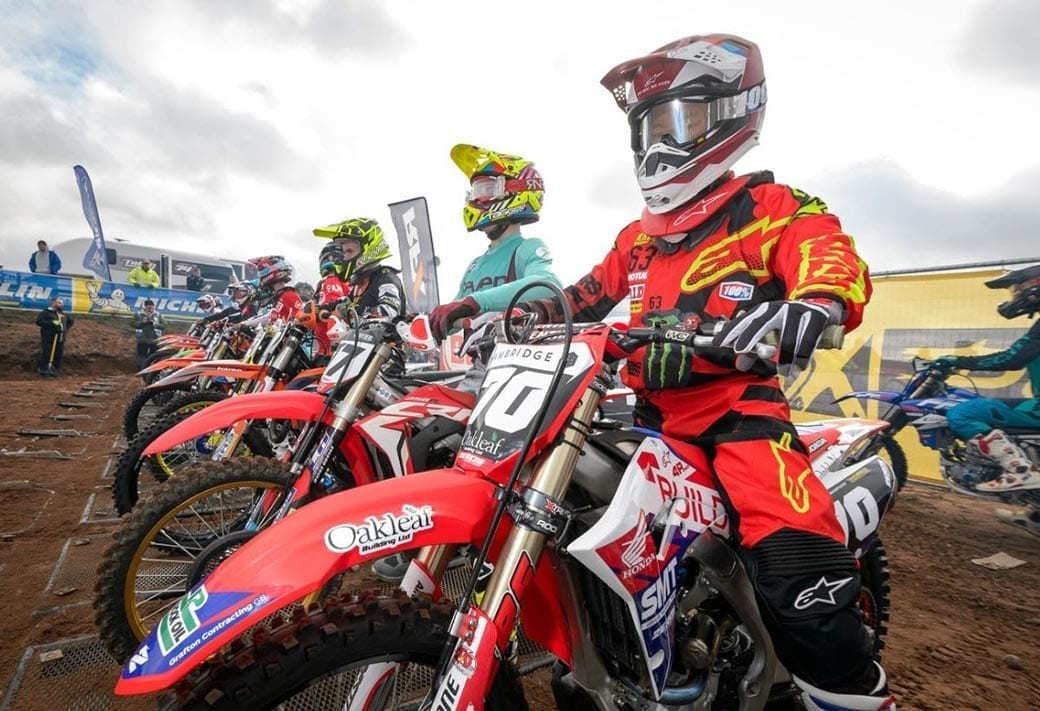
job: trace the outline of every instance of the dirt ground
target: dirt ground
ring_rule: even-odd
[[[934,487],[910,484],[882,529],[892,568],[892,612],[884,661],[901,709],[1040,709],[1040,539],[995,521],[992,503],[961,497]],[[129,360],[113,357],[115,348],[125,354],[118,330],[88,323],[70,335],[70,354],[83,359],[69,362],[64,379],[41,380],[13,368],[11,349],[34,333],[0,322],[0,390],[0,449],[55,449],[76,454],[73,460],[26,459],[0,456],[0,630],[0,698],[9,685],[26,647],[92,634],[92,609],[87,603],[47,613],[60,605],[89,601],[92,579],[73,589],[53,589],[43,594],[64,544],[70,537],[85,544],[71,551],[102,548],[113,524],[79,523],[89,494],[108,495],[100,476],[118,434],[122,406],[137,387],[129,372]],[[123,374],[112,393],[81,401],[101,403],[101,407],[74,411],[60,406],[78,386],[94,381],[99,373]],[[76,429],[95,433],[84,438],[34,438],[16,433],[24,427]],[[991,571],[970,561],[1001,551],[1026,562],[1012,570]],[[114,664],[108,673],[95,675],[80,693],[108,694],[117,673]],[[37,520],[32,521],[45,495],[36,490],[4,488],[4,483],[29,480],[55,491]],[[14,709],[61,708],[48,693],[35,698],[15,697]],[[51,413],[89,413],[90,419],[58,422],[44,418]],[[552,708],[544,694],[532,694],[532,708]],[[115,708],[145,708],[149,706],[117,702]]]

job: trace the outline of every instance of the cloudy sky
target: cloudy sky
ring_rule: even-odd
[[[451,297],[465,264],[487,244],[480,233],[466,233],[459,217],[466,181],[447,156],[453,144],[467,141],[534,159],[548,186],[542,221],[525,230],[549,243],[562,279],[575,279],[604,254],[617,231],[641,211],[624,117],[598,81],[611,66],[687,34],[727,31],[757,41],[763,52],[770,97],[762,144],[736,165],[739,170],[773,169],[779,179],[822,197],[840,217],[874,270],[1040,255],[1040,3],[1035,0],[877,0],[872,3],[743,1],[464,2],[417,0],[253,0],[51,1],[0,0],[0,263],[22,267],[37,238],[53,243],[87,235],[71,166],[84,164],[93,180],[106,237],[240,258],[284,252],[306,278],[314,278],[320,242],[309,229],[353,216],[372,215],[391,230],[386,203],[420,195],[429,198],[443,296]]]

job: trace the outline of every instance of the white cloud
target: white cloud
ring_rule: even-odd
[[[815,0],[791,6],[762,1],[742,3],[604,2],[593,5],[533,1],[523,4],[288,0],[235,4],[170,0],[144,4],[100,0],[86,4],[18,5],[0,30],[0,174],[6,188],[0,195],[0,262],[19,265],[41,235],[53,242],[87,235],[70,166],[81,162],[91,173],[107,235],[155,244],[172,244],[241,258],[263,253],[283,253],[313,279],[320,242],[309,235],[311,227],[359,215],[374,216],[390,231],[386,202],[427,195],[441,267],[442,294],[450,297],[466,263],[485,246],[482,235],[465,233],[459,217],[465,181],[447,156],[454,142],[473,142],[534,159],[548,186],[542,222],[525,230],[551,244],[562,279],[575,279],[606,251],[613,236],[640,211],[624,117],[597,81],[612,66],[684,34],[728,30],[757,40],[764,52],[771,101],[762,143],[737,168],[773,168],[778,178],[822,195],[855,235],[877,234],[870,244],[896,244],[904,224],[967,235],[963,226],[1034,219],[1003,197],[1016,176],[1040,166],[1040,153],[1030,138],[1040,101],[1036,82],[994,81],[986,62],[1000,60],[999,45],[1028,50],[1038,23],[1012,23],[1014,3],[1004,2],[989,23],[982,0],[908,3],[889,0],[859,6]],[[887,269],[921,261],[894,250],[875,256]],[[989,235],[989,249],[1011,253],[1022,239]]]

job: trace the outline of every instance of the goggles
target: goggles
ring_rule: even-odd
[[[639,153],[645,153],[653,145],[663,143],[677,148],[700,142],[721,122],[746,115],[747,111],[746,92],[735,96],[711,99],[689,97],[672,99],[652,104],[630,116],[632,131],[632,149]]]
[[[466,195],[466,201],[476,203],[486,203],[510,194],[533,190],[538,191],[544,189],[542,181],[538,179],[509,179],[501,175],[493,175],[489,176],[477,176],[472,179],[470,188]]]

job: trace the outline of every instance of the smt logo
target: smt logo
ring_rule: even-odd
[[[754,290],[753,286],[739,282],[724,282],[720,285],[719,292],[719,296],[725,299],[735,301],[747,301],[752,298]]]
[[[432,528],[434,513],[431,506],[416,507],[405,503],[400,514],[388,512],[377,517],[373,516],[367,517],[363,524],[343,524],[328,530],[325,536],[326,546],[332,551],[338,553],[346,552],[355,548],[362,554],[387,548],[411,541],[415,533]]]

